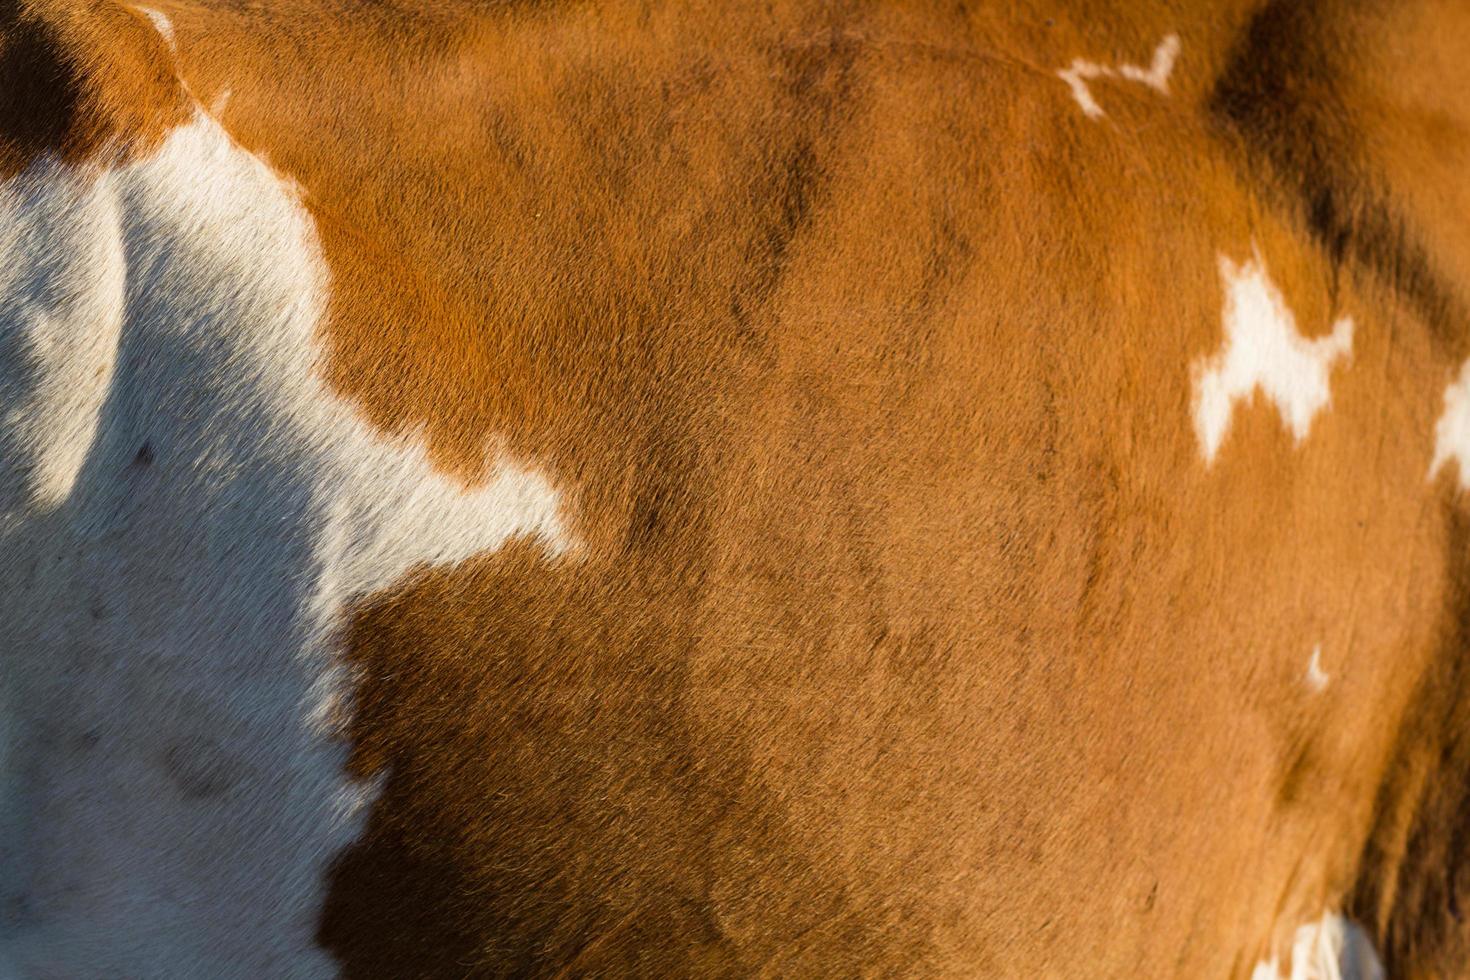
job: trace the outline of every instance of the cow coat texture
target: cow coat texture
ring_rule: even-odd
[[[1470,160],[1470,8],[1457,0],[750,0],[0,0],[0,980],[97,978],[824,977],[1457,977],[1470,972]]]

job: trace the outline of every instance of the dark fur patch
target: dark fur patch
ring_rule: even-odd
[[[1352,917],[1373,926],[1389,976],[1450,975],[1463,966],[1470,951],[1462,915],[1470,892],[1470,725],[1470,517],[1453,510],[1445,552],[1452,597],[1444,612],[1440,648],[1419,680],[1375,803],[1373,828],[1359,862],[1359,871],[1348,905]]]
[[[1447,279],[1363,157],[1362,135],[1354,128],[1352,109],[1342,102],[1338,90],[1344,41],[1337,26],[1354,0],[1303,3],[1298,0],[1273,0],[1252,19],[1214,90],[1210,105],[1215,120],[1242,142],[1252,167],[1266,170],[1280,199],[1296,212],[1335,265],[1350,261],[1361,265],[1404,296],[1448,353],[1462,357],[1470,313],[1457,298]]]
[[[0,6],[0,173],[15,174],[40,155],[54,154],[74,164],[102,156],[109,163],[154,145],[170,127],[186,118],[186,101],[158,35],[138,16],[113,3],[25,3],[13,0]]]

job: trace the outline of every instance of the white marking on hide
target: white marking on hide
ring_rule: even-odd
[[[1173,33],[1164,38],[1156,48],[1150,65],[1147,69],[1131,64],[1121,65],[1120,74],[1125,78],[1145,84],[1163,95],[1168,95],[1168,81],[1174,67],[1181,45],[1179,37]]]
[[[350,679],[335,658],[334,638],[353,599],[391,585],[417,565],[454,563],[501,546],[513,536],[535,536],[553,557],[569,549],[555,490],[538,471],[501,457],[486,484],[469,491],[433,470],[419,440],[381,437],[315,371],[328,276],[311,219],[284,183],[203,114],[171,135],[155,155],[104,174],[83,176],[47,159],[0,188],[0,621],[5,625],[0,701],[15,711],[0,806],[0,963],[14,962],[23,976],[328,977],[337,970],[314,936],[329,864],[360,832],[373,791],[344,774],[348,746],[339,738]]]
[[[42,193],[20,181],[0,189],[0,254],[0,297],[8,297],[0,333],[0,514],[25,504],[49,509],[66,499],[92,447],[99,410],[111,386],[115,355],[124,315],[126,263],[118,231],[120,216],[109,178],[94,180],[58,173],[53,193]]]
[[[1300,926],[1295,932],[1290,956],[1283,972],[1283,965],[1276,956],[1258,963],[1251,974],[1252,980],[1384,980],[1384,969],[1371,941],[1361,927],[1338,914],[1324,913],[1322,920]]]
[[[1325,689],[1329,683],[1330,677],[1324,670],[1321,663],[1321,646],[1317,645],[1313,650],[1306,673],[1306,682],[1313,691],[1319,692]]]
[[[1212,464],[1229,430],[1236,401],[1251,399],[1258,390],[1275,404],[1281,419],[1298,445],[1307,437],[1314,416],[1330,403],[1329,369],[1339,358],[1350,358],[1354,324],[1350,317],[1339,318],[1329,336],[1308,340],[1297,331],[1296,321],[1279,290],[1271,281],[1258,252],[1240,266],[1222,254],[1218,262],[1224,286],[1223,345],[1219,352],[1201,358],[1192,365],[1194,389],[1194,424],[1206,465]]]
[[[1168,34],[1156,47],[1150,65],[1146,68],[1133,64],[1124,64],[1116,68],[1077,58],[1065,69],[1058,70],[1057,74],[1069,87],[1073,97],[1087,117],[1095,119],[1103,118],[1105,113],[1092,94],[1088,82],[1100,78],[1121,78],[1141,83],[1164,95],[1169,94],[1168,82],[1182,45],[1177,34]]]
[[[1086,81],[1108,74],[1110,70],[1100,65],[1079,58],[1074,60],[1068,68],[1058,70],[1057,74],[1069,87],[1074,99],[1082,109],[1085,115],[1093,119],[1105,117],[1105,113],[1093,97]]]
[[[147,18],[171,50],[175,48],[175,37],[173,25],[168,16],[157,10],[142,6],[134,6],[133,9]]]
[[[1432,480],[1441,469],[1452,461],[1456,464],[1460,491],[1470,490],[1470,360],[1461,366],[1457,377],[1447,386],[1443,396],[1444,408],[1435,428],[1435,448],[1428,475]]]

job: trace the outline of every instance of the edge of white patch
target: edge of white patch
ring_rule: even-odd
[[[1427,478],[1433,480],[1443,468],[1452,462],[1456,464],[1459,488],[1462,492],[1470,489],[1470,359],[1461,366],[1457,376],[1446,386],[1443,397],[1444,408],[1435,426],[1435,446]]]
[[[1296,321],[1281,293],[1270,278],[1259,252],[1253,247],[1253,256],[1240,265],[1221,253],[1218,262],[1225,295],[1222,314],[1223,340],[1220,351],[1197,359],[1192,366],[1194,396],[1193,419],[1205,465],[1212,465],[1229,431],[1237,402],[1251,399],[1258,390],[1275,404],[1282,422],[1299,446],[1309,433],[1314,417],[1330,404],[1330,370],[1337,360],[1351,358],[1354,324],[1351,317],[1339,317],[1329,335],[1309,340],[1298,332]]]
[[[1305,677],[1308,687],[1316,693],[1326,689],[1331,677],[1323,670],[1321,659],[1322,651],[1321,644],[1314,647],[1310,658]]]
[[[358,836],[377,787],[350,779],[343,730],[350,678],[336,654],[349,604],[422,566],[454,564],[522,536],[539,540],[553,559],[574,549],[554,486],[534,467],[496,456],[487,482],[470,490],[432,468],[419,439],[383,437],[317,371],[329,277],[312,220],[289,185],[200,111],[148,157],[98,175],[46,159],[0,187],[0,570],[0,622],[6,623],[7,670],[0,673],[0,704],[15,709],[0,728],[14,733],[0,755],[18,761],[0,773],[0,908],[25,910],[0,922],[0,960],[31,976],[335,976],[336,965],[314,938],[331,860]]]
[[[1251,980],[1384,980],[1385,971],[1370,939],[1362,928],[1339,914],[1326,911],[1320,920],[1300,926],[1295,932],[1289,957],[1285,965],[1275,956],[1259,962],[1252,971]]]
[[[175,45],[175,36],[173,24],[167,15],[155,9],[144,6],[134,6],[133,9],[147,18],[168,46],[172,49]]]

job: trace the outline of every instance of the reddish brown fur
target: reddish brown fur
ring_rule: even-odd
[[[1465,355],[1465,301],[1466,15],[1456,4],[1426,0],[1385,15],[1352,0],[1184,5],[1037,0],[992,9],[941,3],[533,4],[287,2],[255,5],[154,0],[176,25],[178,76],[206,107],[229,90],[221,121],[237,140],[301,183],[331,266],[330,381],[384,431],[423,431],[436,464],[473,483],[501,445],[565,486],[581,555],[555,563],[530,544],[417,576],[360,604],[345,642],[361,680],[352,732],[355,771],[388,778],[365,837],[337,862],[320,936],[352,976],[570,975],[1242,975],[1296,924],[1343,900],[1374,932],[1395,977],[1463,971],[1466,783],[1466,513],[1450,479],[1425,481],[1443,385]],[[1204,469],[1190,419],[1190,363],[1220,343],[1219,253],[1243,261],[1256,243],[1309,335],[1348,313],[1358,322],[1351,365],[1333,372],[1333,402],[1297,449],[1266,400],[1241,408],[1215,467]],[[159,40],[112,41],[113,4],[5,17],[5,72],[57,65],[65,97],[22,88],[0,117],[8,170],[51,148],[79,158],[124,136],[145,147],[178,109],[157,75]],[[1094,81],[1106,120],[1085,119],[1054,71],[1075,58],[1142,63],[1168,31],[1184,42],[1169,98],[1126,82]],[[1317,695],[1301,679],[1320,642],[1332,682]]]

